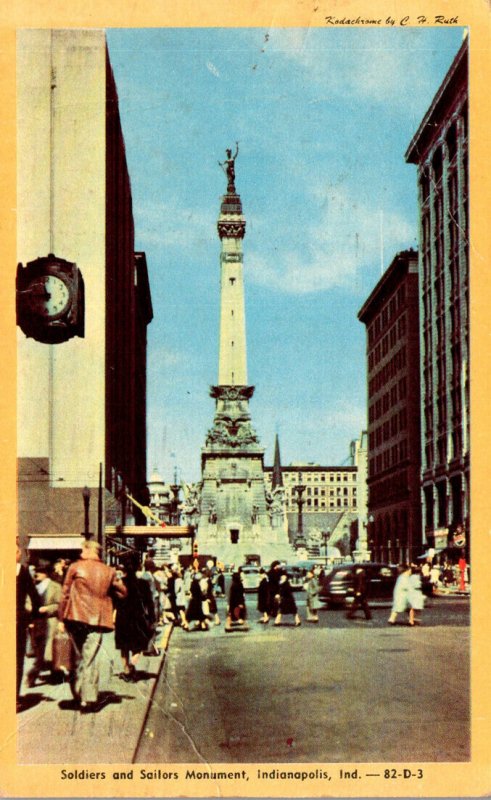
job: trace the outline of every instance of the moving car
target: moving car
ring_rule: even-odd
[[[240,568],[241,570],[241,576],[243,587],[245,592],[252,592],[257,591],[259,584],[260,580],[259,575],[259,567],[252,565],[245,565]]]
[[[397,567],[386,563],[364,562],[362,563],[348,563],[335,566],[322,578],[319,597],[322,601],[330,605],[337,605],[344,604],[352,598],[355,570],[361,567],[365,570],[368,584],[368,599],[388,599],[392,597],[394,587],[398,574]]]

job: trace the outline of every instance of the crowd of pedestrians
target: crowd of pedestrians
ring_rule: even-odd
[[[107,565],[101,560],[101,548],[97,542],[90,540],[84,543],[79,559],[70,564],[68,559],[57,559],[54,563],[41,559],[29,566],[21,564],[21,550],[17,546],[17,711],[24,708],[21,692],[26,654],[33,659],[25,679],[28,688],[34,687],[39,680],[55,683],[66,681],[82,713],[93,711],[97,705],[99,690],[98,656],[104,633],[113,632],[115,645],[121,659],[120,679],[125,682],[136,682],[139,678],[137,666],[142,655],[159,655],[156,638],[163,625],[170,623],[189,631],[193,625],[201,630],[209,630],[210,624],[221,625],[216,598],[225,594],[225,578],[222,570],[213,565],[200,571],[192,567],[183,570],[180,564],[157,564],[148,556],[141,564],[138,552],[128,552],[115,567]],[[242,605],[245,620],[245,601]]]
[[[51,563],[41,559],[32,567],[21,565],[21,551],[17,547],[17,709],[22,709],[21,688],[27,644],[33,661],[26,676],[27,687],[33,687],[44,672],[44,680],[68,682],[75,700],[83,713],[93,710],[98,698],[99,673],[97,659],[104,633],[114,631],[115,645],[121,656],[121,681],[132,682],[138,679],[137,664],[142,655],[159,655],[156,637],[162,625],[170,623],[187,631],[193,630],[206,631],[221,624],[216,597],[226,597],[225,630],[247,629],[248,612],[241,568],[233,571],[226,594],[224,570],[211,561],[200,569],[197,562],[184,569],[179,563],[157,565],[149,556],[141,564],[137,553],[128,552],[115,567],[102,562],[98,542],[86,541],[78,560],[71,564],[63,558]],[[394,625],[399,614],[406,614],[410,626],[421,624],[425,598],[449,579],[449,568],[455,581],[455,567],[436,566],[429,560],[422,565],[400,565],[394,589],[392,607],[388,623]],[[285,565],[275,560],[268,570],[260,568],[256,604],[259,624],[281,626],[285,617],[292,619],[295,628],[303,624]],[[305,570],[304,582],[306,615],[305,623],[319,623],[320,591],[323,574],[321,565]],[[351,620],[359,610],[370,621],[372,614],[369,604],[369,583],[365,569],[361,565],[354,570],[351,602],[346,615]],[[462,583],[467,580],[467,565],[459,562],[457,579]]]
[[[102,562],[100,545],[90,539],[84,543],[79,558],[72,563],[65,559],[57,559],[53,564],[41,558],[29,567],[21,563],[21,550],[17,546],[16,617],[17,644],[16,651],[17,674],[16,689],[18,712],[25,707],[21,693],[26,654],[32,659],[25,681],[29,689],[39,681],[55,683],[65,682],[69,684],[74,700],[83,714],[96,710],[99,694],[99,670],[98,657],[104,633],[113,632],[116,649],[120,655],[122,668],[119,677],[126,682],[138,681],[137,665],[141,655],[159,655],[155,641],[160,625],[170,622],[188,627],[185,613],[187,601],[181,567],[177,565],[157,567],[151,558],[141,564],[137,553],[127,553],[116,567]]]

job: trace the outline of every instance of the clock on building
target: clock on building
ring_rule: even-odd
[[[75,336],[84,337],[84,287],[82,275],[76,264],[58,257],[52,254],[27,263],[25,267],[20,263],[17,268],[16,295],[17,323],[26,336],[47,344],[56,344],[64,342]]]

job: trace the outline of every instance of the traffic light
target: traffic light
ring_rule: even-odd
[[[193,543],[193,556],[198,556],[198,543],[199,542],[195,541]]]

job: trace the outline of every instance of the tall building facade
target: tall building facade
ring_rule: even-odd
[[[18,259],[22,266],[52,254],[77,266],[84,286],[83,323],[74,337],[55,343],[46,343],[18,328],[18,476],[19,538],[27,549],[69,551],[79,546],[80,533],[84,530],[85,502],[89,502],[89,532],[101,535],[107,509],[114,504],[111,490],[127,486],[136,497],[146,498],[146,330],[153,315],[145,254],[135,253],[131,192],[118,109],[118,99],[102,30],[33,30],[18,32],[17,92],[18,110]],[[61,304],[65,299],[63,282],[49,276],[31,288],[31,307],[58,325],[55,286]]]
[[[368,417],[368,507],[367,529],[368,547],[374,560],[397,562],[413,559],[420,554],[422,545],[420,489],[420,407],[419,384],[420,377],[418,291],[418,254],[409,249],[397,255],[359,311],[358,318],[366,327],[367,339]]]
[[[406,152],[406,161],[417,165],[420,224],[420,292],[419,297],[421,328],[422,488],[424,537],[427,544],[438,548],[452,543],[454,530],[459,526],[466,532],[468,546],[470,517],[469,410],[469,300],[468,137],[468,42],[466,38]]]
[[[234,157],[230,150],[224,166],[227,176],[227,192],[222,198],[217,227],[221,244],[220,265],[220,324],[218,385],[211,388],[210,394],[215,400],[215,417],[202,452],[202,478],[197,538],[200,552],[213,554],[227,562],[242,563],[245,555],[251,553],[261,554],[265,561],[282,556],[287,543],[286,529],[272,526],[272,515],[267,503],[264,475],[264,450],[252,425],[249,404],[255,388],[248,384],[247,371],[243,266],[243,241],[246,223],[242,210],[241,199],[235,188],[235,160],[238,148]]]

